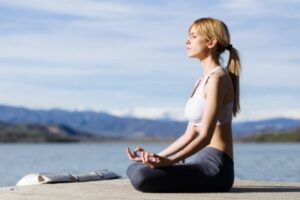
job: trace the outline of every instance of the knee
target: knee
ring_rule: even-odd
[[[127,175],[129,178],[130,179],[136,175],[133,175],[137,172],[136,171],[142,167],[144,166],[140,163],[134,163],[130,165],[129,165],[127,169]]]
[[[149,174],[148,167],[144,166],[138,166],[137,164],[133,164],[129,166],[127,170],[127,174],[131,182],[131,183],[136,190],[143,192],[153,192],[153,188],[154,189],[151,185],[150,177]]]

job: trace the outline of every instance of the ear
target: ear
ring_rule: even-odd
[[[214,39],[209,40],[207,43],[208,48],[210,49],[214,48],[217,44],[217,39],[213,38]]]

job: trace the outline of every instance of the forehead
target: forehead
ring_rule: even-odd
[[[199,34],[199,31],[196,30],[195,26],[193,26],[189,29],[189,33],[190,35]]]

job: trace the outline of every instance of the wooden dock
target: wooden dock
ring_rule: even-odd
[[[169,199],[174,200],[216,200],[233,199],[245,200],[243,199],[252,200],[265,200],[269,199],[276,200],[300,200],[300,183],[277,182],[255,181],[235,181],[234,186],[230,192],[222,193],[144,193],[136,191],[131,185],[128,179],[115,179],[113,180],[109,180],[89,182],[77,183],[51,184],[36,185],[32,186],[10,187],[0,188],[0,200],[75,200],[120,200],[118,199],[127,200],[135,200],[139,199],[154,200],[165,200]]]

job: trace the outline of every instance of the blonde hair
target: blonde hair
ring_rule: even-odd
[[[232,47],[230,43],[230,36],[229,31],[225,23],[217,19],[212,18],[208,17],[209,18],[200,18],[193,22],[189,29],[189,33],[192,27],[194,27],[198,33],[202,36],[208,41],[213,39],[217,39],[217,44],[212,50],[213,59],[218,63],[221,59],[221,55],[225,50],[229,50],[229,59],[226,68],[231,78],[233,86],[234,91],[234,95],[233,116],[236,116],[240,110],[239,93],[239,78],[241,70],[241,64],[239,56],[239,53],[236,48]]]

